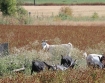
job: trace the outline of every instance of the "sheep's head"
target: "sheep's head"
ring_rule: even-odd
[[[73,67],[77,64],[76,61],[78,60],[74,59],[76,60],[72,60],[70,67],[71,68],[75,68]]]
[[[45,50],[47,45],[47,40],[42,40],[42,43],[41,44],[43,49]]]
[[[101,63],[105,66],[105,56],[104,54],[101,58],[99,57]]]

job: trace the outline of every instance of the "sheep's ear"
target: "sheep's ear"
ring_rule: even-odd
[[[103,61],[101,59],[98,55],[98,57],[101,63]]]

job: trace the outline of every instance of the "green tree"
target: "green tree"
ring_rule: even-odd
[[[16,7],[17,9],[16,5],[16,3],[17,5],[16,0],[0,0],[0,7],[1,11],[3,14],[4,15],[12,15],[10,16],[16,15],[16,9],[17,11]]]

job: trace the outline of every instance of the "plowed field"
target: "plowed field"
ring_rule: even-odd
[[[104,43],[105,39],[105,26],[70,26],[58,25],[54,26],[56,25],[52,25],[44,26],[46,25],[34,26],[27,26],[11,25],[0,25],[0,40],[1,44],[3,42],[9,42],[9,46],[12,48],[13,47],[19,47],[29,44],[29,42],[32,42],[38,40],[39,43],[41,43],[41,40],[46,39],[50,41],[48,41],[48,43],[53,44],[55,44],[53,43],[55,42],[49,40],[51,40],[53,40],[55,38],[59,38],[61,41],[61,43],[66,43],[71,42],[72,44],[80,49],[85,49],[87,47],[92,47],[97,44],[101,42],[102,40]]]

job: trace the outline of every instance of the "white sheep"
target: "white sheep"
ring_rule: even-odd
[[[92,65],[94,67],[97,65],[102,69],[104,66],[100,60],[100,58],[103,56],[99,54],[89,54],[88,56],[86,52],[82,54],[85,56],[86,60],[88,66]]]
[[[54,55],[57,54],[59,55],[60,52],[60,55],[70,55],[70,52],[73,47],[71,43],[65,44],[54,45],[50,45],[45,41],[47,40],[43,40],[42,42],[42,46],[43,50],[47,51]]]
[[[59,70],[64,71],[68,69],[68,68],[62,65],[52,65],[53,69],[55,70]]]

